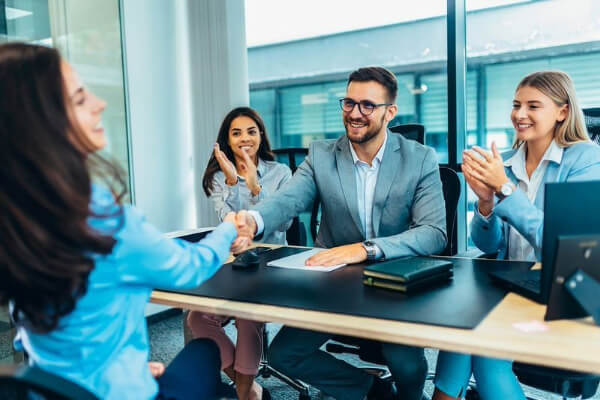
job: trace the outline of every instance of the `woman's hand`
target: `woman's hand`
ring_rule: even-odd
[[[467,183],[479,199],[478,204],[480,215],[487,216],[492,212],[494,205],[494,193],[500,190],[500,188],[508,179],[505,173],[503,162],[495,144],[496,143],[492,143],[492,155],[477,146],[470,151],[463,152],[463,160],[462,169]]]
[[[497,149],[494,141],[492,144],[492,154],[489,153],[477,146],[474,146],[472,150],[467,150],[463,156],[467,154],[469,161],[468,166],[470,169],[470,174],[481,182],[489,187],[495,192],[500,192],[501,186],[510,180],[506,175],[502,158]],[[478,153],[481,157],[477,157]]]
[[[463,156],[463,162],[461,168],[465,178],[465,180],[469,186],[471,188],[478,198],[478,205],[480,214],[487,217],[492,211],[494,204],[494,190],[473,176],[472,172],[473,170],[470,165],[474,162],[470,160],[470,156],[465,153]]]
[[[163,363],[159,362],[150,362],[148,363],[152,376],[156,379],[163,375],[165,371],[165,367]]]
[[[237,171],[235,166],[220,149],[219,143],[215,143],[214,148],[214,154],[217,161],[221,170],[225,176],[225,181],[227,185],[232,186],[236,184],[238,180]]]
[[[240,169],[246,181],[246,183],[253,196],[257,196],[261,191],[261,187],[258,181],[257,167],[253,160],[249,156],[244,150],[242,153],[244,160],[240,164]]]

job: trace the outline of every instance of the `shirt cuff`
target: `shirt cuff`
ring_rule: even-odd
[[[374,244],[375,249],[375,253],[374,260],[380,260],[384,258],[384,254],[380,247],[376,244]]]
[[[258,212],[254,210],[249,210],[248,213],[253,217],[255,221],[257,226],[257,230],[255,236],[259,236],[263,233],[264,229],[264,222],[259,212]]]
[[[494,214],[494,210],[493,208],[489,215],[485,216],[480,213],[478,203],[477,201],[475,204],[474,214],[478,216],[485,221],[488,222],[490,221]]]

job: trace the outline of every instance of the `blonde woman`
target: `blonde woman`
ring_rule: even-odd
[[[493,142],[491,153],[477,147],[464,152],[462,169],[466,181],[478,198],[471,226],[471,236],[478,248],[486,253],[498,252],[498,258],[512,260],[541,261],[543,221],[544,183],[600,179],[600,147],[590,142],[583,120],[583,115],[576,98],[573,84],[568,74],[557,71],[543,71],[528,75],[518,85],[514,97],[511,118],[516,134],[516,139],[512,150],[501,155]],[[440,352],[436,372],[434,400],[445,400],[463,397],[471,374],[476,378],[480,396],[485,400],[508,399],[525,399],[522,389],[512,370],[512,361],[446,352]]]

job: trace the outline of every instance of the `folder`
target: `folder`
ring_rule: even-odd
[[[453,276],[453,265],[450,261],[423,257],[413,257],[407,258],[391,260],[371,265],[364,268],[363,275],[363,284],[403,292],[407,293],[426,288],[433,285],[449,281]]]

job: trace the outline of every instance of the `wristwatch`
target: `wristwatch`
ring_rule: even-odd
[[[496,192],[496,196],[501,200],[509,196],[514,192],[516,188],[514,184],[510,181],[505,183],[500,187],[500,191]]]
[[[367,260],[372,261],[370,260],[375,260],[376,254],[376,244],[370,241],[366,241],[361,243],[362,245],[365,249],[367,253]]]

